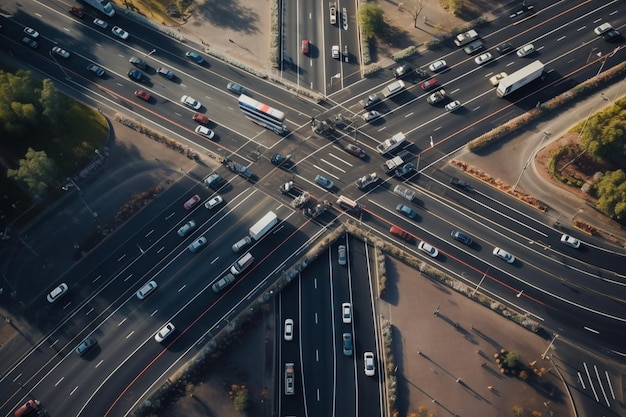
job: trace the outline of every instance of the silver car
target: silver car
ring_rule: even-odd
[[[190,220],[178,230],[178,234],[180,237],[184,237],[192,230],[196,227],[196,225],[195,221],[191,220]]]

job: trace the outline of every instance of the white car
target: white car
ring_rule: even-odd
[[[104,29],[105,29],[108,27],[108,23],[98,18],[97,18],[93,20],[93,23],[98,26]]]
[[[54,289],[47,295],[47,299],[49,303],[53,303],[57,301],[59,299],[67,292],[68,288],[67,284],[63,283],[62,283]]]
[[[361,116],[364,121],[369,122],[381,116],[381,113],[377,111],[373,110],[365,113]]]
[[[485,53],[484,53],[475,58],[474,60],[477,65],[482,65],[492,60],[493,59],[493,55],[491,53],[487,52]]]
[[[518,49],[517,54],[518,57],[524,57],[534,52],[535,49],[533,44],[527,44]]]
[[[189,96],[185,95],[181,97],[181,103],[195,110],[199,110],[202,106],[202,104],[198,101]]]
[[[511,264],[515,262],[515,257],[506,251],[498,247],[495,247],[492,254],[502,259],[508,263]]]
[[[433,72],[439,72],[443,70],[447,67],[447,64],[445,60],[439,60],[434,62],[429,65],[429,70]]]
[[[199,125],[199,126],[196,127],[195,132],[198,133],[198,134],[208,138],[208,139],[212,139],[215,135],[214,131],[204,126]]]
[[[331,49],[331,54],[332,58],[337,59],[341,58],[340,57],[340,50],[338,45],[333,45]]]
[[[338,248],[338,264],[344,267],[347,263],[347,250],[345,245],[339,245]]]
[[[196,225],[195,221],[191,220],[190,220],[178,230],[178,235],[181,237],[185,237],[188,233],[194,229],[195,229]]]
[[[351,308],[351,304],[349,303],[343,303],[342,306],[342,319],[343,323],[347,324],[351,323],[352,319]]]
[[[612,25],[607,22],[604,23],[594,29],[594,33],[599,36],[612,29],[613,29]]]
[[[284,325],[284,339],[287,341],[292,341],[293,339],[293,333],[294,323],[292,319],[286,319]]]
[[[39,36],[39,32],[29,27],[25,27],[23,32],[33,38],[37,38]]]
[[[139,289],[136,293],[137,298],[141,300],[145,299],[145,298],[157,288],[157,283],[154,281],[150,281],[147,283]]]
[[[52,48],[52,52],[66,59],[67,59],[70,57],[70,53],[62,48],[57,46],[56,46]]]
[[[581,243],[579,240],[573,237],[566,234],[562,234],[560,241],[565,244],[569,246],[577,249],[580,247]]]
[[[489,81],[493,86],[498,86],[500,80],[508,76],[509,75],[505,72],[501,72],[501,73],[495,75],[490,78]]]
[[[209,209],[210,210],[214,208],[223,202],[223,198],[219,195],[218,195],[213,198],[209,200],[205,203],[205,208]]]
[[[125,40],[126,39],[129,37],[129,33],[117,26],[114,26],[112,29],[112,33],[120,38]]]
[[[188,250],[193,253],[195,253],[207,243],[207,239],[203,236],[202,236],[193,241],[188,247]]]
[[[449,103],[444,106],[446,111],[451,112],[452,112],[460,108],[461,106],[461,105],[460,101],[456,100]]]
[[[155,341],[159,342],[159,343],[163,342],[166,338],[172,334],[175,329],[175,326],[170,322],[171,323],[167,323],[164,327],[159,330],[155,336]]]
[[[419,241],[421,242],[418,245],[418,249],[426,253],[433,258],[438,256],[438,251],[436,248],[429,244],[423,241]]]
[[[365,352],[364,355],[364,371],[366,376],[373,376],[375,375],[375,371],[374,354],[371,352]]]

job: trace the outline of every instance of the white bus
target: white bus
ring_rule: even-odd
[[[239,98],[239,107],[243,114],[252,121],[264,127],[273,131],[277,134],[284,134],[288,132],[287,128],[284,124],[285,115],[283,112],[273,108],[254,99],[242,94]]]

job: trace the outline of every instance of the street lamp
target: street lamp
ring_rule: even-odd
[[[542,359],[545,359],[547,354],[549,350],[552,346],[555,341],[558,337],[558,335],[559,334],[555,333],[553,338],[552,340],[546,349],[541,356]]]
[[[82,194],[82,192],[79,186],[69,177],[67,179],[68,183],[66,185],[62,186],[62,189],[66,191],[73,187],[77,189],[79,196],[81,200],[84,204],[85,206],[92,215],[95,218],[99,217],[98,216],[97,212],[94,212],[87,203],[84,198]]]
[[[339,73],[336,74],[331,77],[331,82],[330,87],[332,88],[333,83],[333,79],[339,79],[341,76],[341,74]]]
[[[53,51],[49,51],[49,54],[53,60],[61,70],[64,74],[67,80],[73,80],[59,63],[56,58],[52,52]]]

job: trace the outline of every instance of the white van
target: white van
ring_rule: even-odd
[[[247,252],[247,253],[237,260],[233,265],[230,270],[233,275],[237,275],[244,271],[248,267],[254,262],[254,259],[250,252]]]

